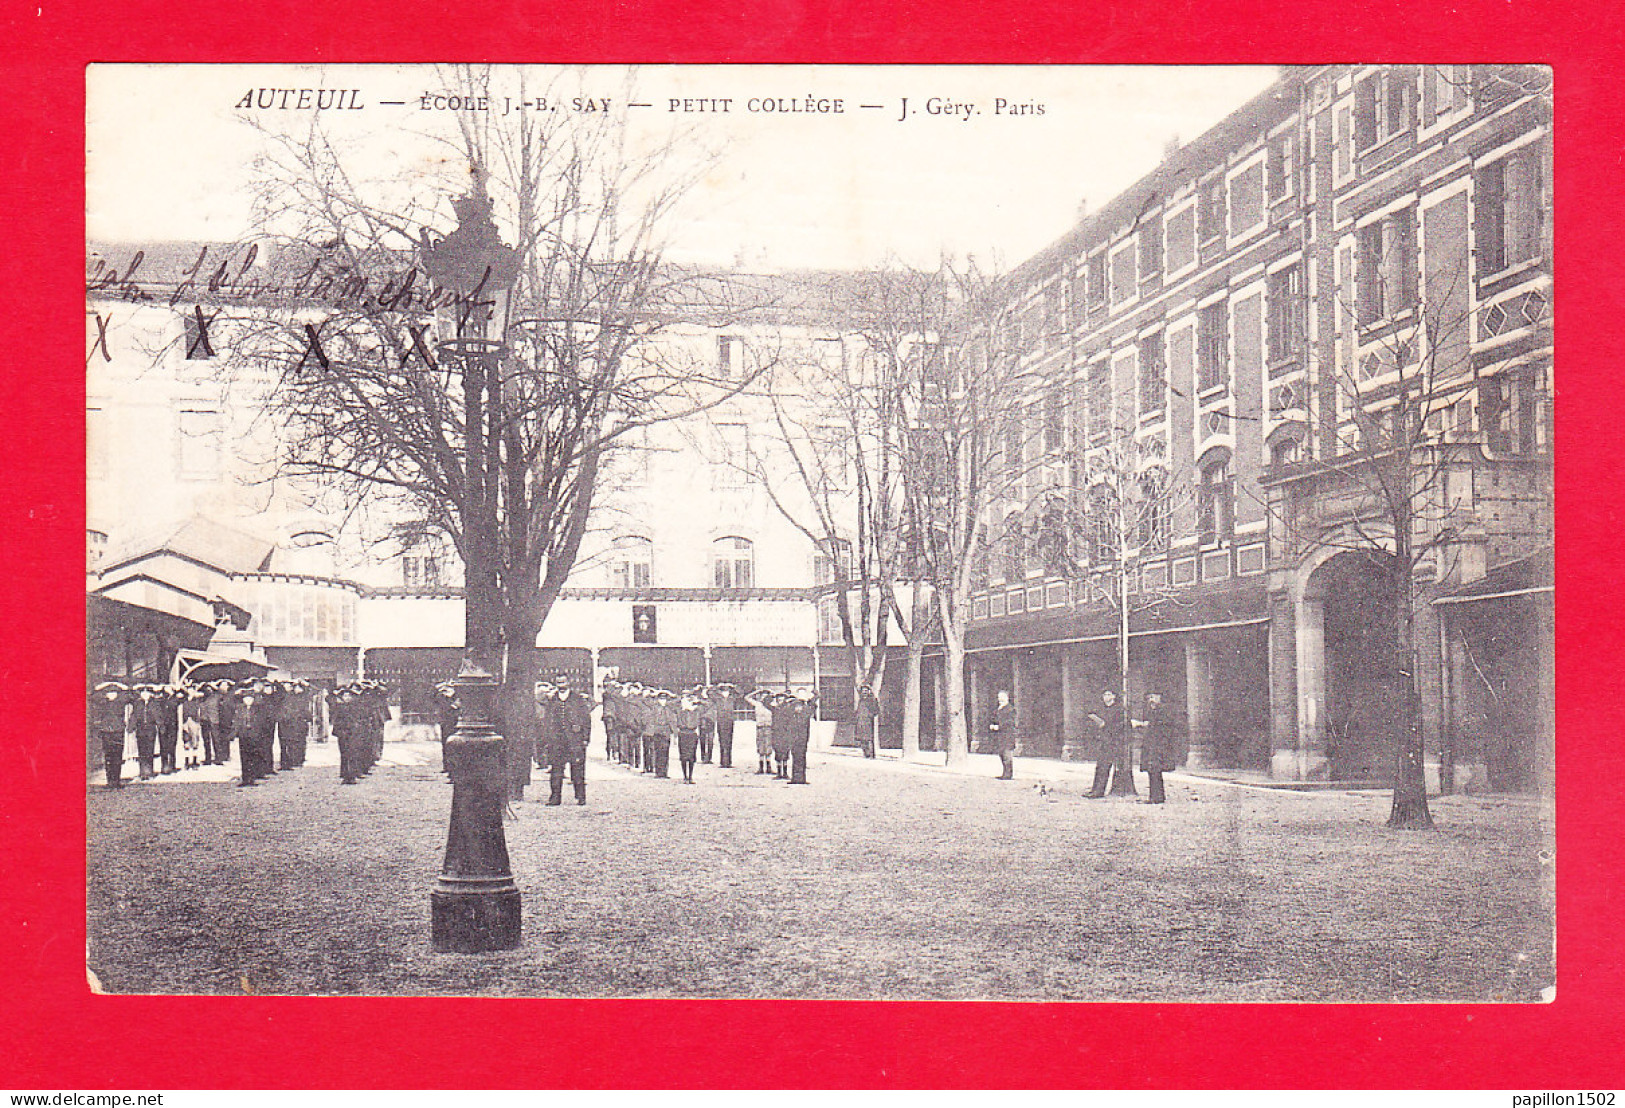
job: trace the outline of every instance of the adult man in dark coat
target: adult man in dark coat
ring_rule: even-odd
[[[336,688],[329,702],[331,728],[339,753],[341,782],[346,785],[355,785],[361,772],[359,707],[356,697],[356,692],[349,684]]]
[[[988,725],[990,749],[1000,757],[1002,769],[999,780],[1013,780],[1013,758],[1017,737],[1017,716],[1015,707],[1011,702],[1008,691],[1000,688],[997,692],[997,703],[990,715]]]
[[[284,770],[301,767],[304,763],[309,732],[312,703],[308,686],[302,681],[296,680],[286,684],[279,708],[278,730],[280,738],[280,767]]]
[[[877,723],[879,715],[879,702],[873,690],[866,682],[858,686],[855,708],[855,738],[864,758],[875,758],[877,742]]]
[[[89,699],[88,714],[92,732],[96,735],[102,754],[107,788],[122,788],[122,766],[125,742],[126,710],[129,700],[129,689],[118,681],[104,681],[95,686]]]
[[[672,705],[673,697],[671,691],[661,689],[648,703],[644,732],[648,739],[653,772],[657,778],[668,778],[670,752],[675,722]]]
[[[1179,755],[1172,714],[1164,703],[1161,694],[1153,691],[1146,694],[1143,721],[1135,721],[1141,725],[1143,734],[1141,762],[1142,768],[1149,775],[1149,796],[1145,803],[1160,804],[1166,801],[1163,773],[1176,769]]]
[[[732,685],[724,684],[714,688],[712,698],[715,714],[718,765],[722,768],[731,768],[736,708],[736,691]]]
[[[771,737],[771,748],[774,764],[775,778],[789,780],[792,740],[794,733],[794,697],[782,692],[773,697],[773,727]]]
[[[550,790],[549,805],[559,805],[562,800],[562,785],[567,767],[577,805],[586,805],[586,751],[591,735],[591,704],[585,696],[574,690],[568,676],[560,676],[549,714],[551,733],[547,738],[552,744],[549,778]]]
[[[215,739],[216,762],[222,765],[228,764],[231,756],[231,747],[233,740],[238,738],[237,731],[238,701],[232,681],[221,679],[213,683],[218,705],[218,722]]]
[[[789,758],[789,784],[807,784],[806,775],[811,723],[815,712],[816,699],[810,691],[803,690],[788,698],[789,722],[790,732],[787,738]]]
[[[181,696],[177,688],[166,685],[160,686],[154,701],[157,708],[157,742],[161,773],[167,775],[178,771],[177,754],[180,721],[179,714]]]
[[[1117,776],[1117,790],[1126,794],[1132,793],[1131,767],[1123,762],[1123,749],[1126,742],[1126,719],[1123,706],[1119,703],[1115,690],[1107,689],[1102,691],[1102,703],[1089,717],[1099,730],[1099,745],[1093,782],[1088,798],[1099,799],[1105,796],[1115,768]]]
[[[155,776],[154,763],[158,737],[160,705],[157,700],[157,689],[149,683],[136,686],[131,706],[130,722],[135,738],[140,780],[150,780]]]
[[[256,786],[262,775],[260,753],[264,721],[268,708],[265,697],[258,682],[244,682],[234,690],[235,708],[234,714],[239,750],[239,788]]]

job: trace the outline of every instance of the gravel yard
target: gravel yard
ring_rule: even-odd
[[[696,783],[651,778],[591,759],[589,805],[547,808],[534,784],[506,829],[525,912],[523,949],[490,956],[435,955],[428,947],[429,894],[440,865],[451,793],[432,745],[391,744],[390,759],[357,787],[341,787],[320,746],[308,766],[241,791],[217,768],[88,796],[88,965],[107,992],[1214,1001],[1535,1001],[1554,979],[1550,810],[1522,797],[1436,799],[1436,833],[1387,832],[1384,793],[1298,793],[1171,778],[1167,806],[1082,799],[1087,783],[1071,772],[1005,782],[979,776],[815,753],[808,787],[702,764]]]

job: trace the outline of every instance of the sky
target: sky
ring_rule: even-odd
[[[666,256],[674,261],[767,270],[873,267],[891,260],[927,267],[945,254],[996,269],[1012,267],[1067,232],[1084,204],[1095,210],[1157,165],[1171,142],[1192,140],[1269,85],[1276,73],[1269,67],[649,66],[569,70],[565,88],[625,118],[628,146],[654,146],[678,133],[713,157],[665,226]],[[373,177],[405,189],[442,156],[423,134],[452,124],[452,114],[431,98],[447,90],[440,73],[428,66],[95,65],[87,75],[87,234],[92,241],[236,240],[249,230],[255,159],[266,139],[249,121],[274,129],[307,123],[314,106],[299,107],[297,91],[260,108],[260,89],[329,89],[323,119]],[[499,127],[520,85],[517,72],[494,74],[489,123]],[[559,71],[530,73],[532,90]],[[256,99],[252,109],[237,109],[246,94]]]

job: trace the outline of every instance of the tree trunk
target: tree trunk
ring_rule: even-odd
[[[939,715],[945,709],[947,713],[948,725],[946,740],[946,764],[951,765],[961,764],[967,760],[969,749],[965,699],[965,657],[964,630],[957,612],[949,610],[947,605],[938,603],[945,643],[945,705],[939,705]]]
[[[1128,674],[1130,615],[1128,596],[1126,560],[1120,557],[1117,576],[1118,597],[1117,616],[1117,648],[1119,668],[1118,682],[1119,686],[1118,695],[1123,720],[1120,734],[1115,737],[1114,767],[1109,795],[1117,796],[1137,796],[1132,774],[1132,724],[1133,714],[1129,696]]]
[[[904,703],[901,757],[905,760],[917,760],[920,753],[922,694],[922,676],[924,643],[912,636],[907,646],[904,691]]]
[[[1424,764],[1424,750],[1411,578],[1411,559],[1408,547],[1401,543],[1401,549],[1394,561],[1396,612],[1396,661],[1404,680],[1391,812],[1386,825],[1396,829],[1431,829],[1433,825],[1428,805]]]
[[[537,738],[535,724],[535,691],[539,662],[534,646],[538,629],[532,617],[510,613],[507,625],[507,647],[501,704],[502,732],[507,742],[507,759],[510,800],[521,799],[524,785],[531,783]]]

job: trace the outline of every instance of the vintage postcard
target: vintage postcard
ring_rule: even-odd
[[[105,993],[1204,1002],[1541,1002],[1555,995],[1552,70],[1537,65],[1093,66],[591,66],[96,64],[87,69],[85,253],[87,973]]]

